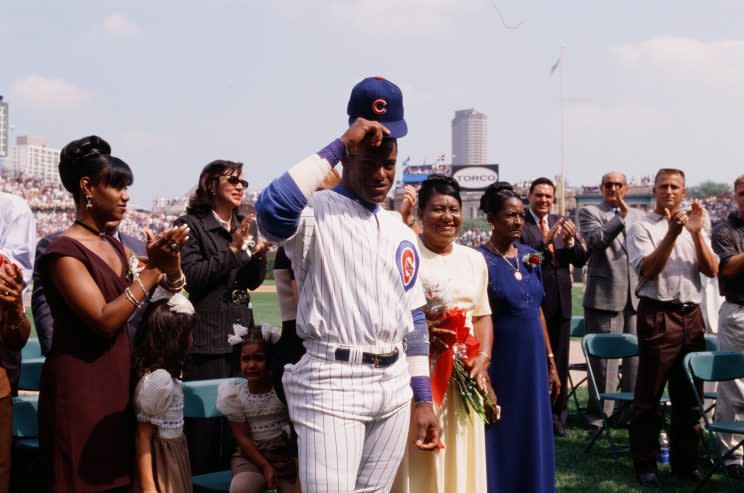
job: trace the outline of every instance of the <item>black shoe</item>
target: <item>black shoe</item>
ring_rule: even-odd
[[[744,480],[744,467],[740,464],[730,464],[726,466],[726,471],[729,476],[733,479],[740,480]]]
[[[663,489],[663,485],[658,479],[657,475],[654,473],[645,473],[647,474],[642,474],[638,476],[639,481],[643,488],[650,489],[659,490]]]

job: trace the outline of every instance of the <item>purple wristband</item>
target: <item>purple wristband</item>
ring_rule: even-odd
[[[347,149],[339,137],[332,142],[317,153],[321,158],[326,160],[332,167],[339,163],[347,155]]]
[[[413,394],[414,402],[418,403],[423,401],[432,402],[432,397],[430,381],[430,377],[426,376],[415,376],[410,379],[410,384]]]

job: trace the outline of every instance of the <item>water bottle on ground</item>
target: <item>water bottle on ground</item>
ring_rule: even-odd
[[[659,448],[657,454],[657,461],[660,466],[669,466],[670,461],[669,442],[668,436],[665,432],[661,432],[659,436]]]

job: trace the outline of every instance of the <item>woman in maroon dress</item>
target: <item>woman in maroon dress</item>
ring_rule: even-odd
[[[188,228],[174,228],[154,237],[147,231],[148,263],[135,280],[128,276],[130,252],[117,240],[103,233],[106,222],[122,220],[129,199],[127,188],[134,180],[127,164],[110,154],[111,148],[102,138],[91,136],[70,143],[62,150],[59,166],[62,183],[73,195],[77,210],[75,222],[50,244],[41,264],[41,277],[54,320],[52,349],[42,371],[39,404],[39,427],[44,479],[47,491],[84,493],[88,492],[127,491],[132,480],[135,434],[135,424],[131,401],[131,356],[126,324],[128,319],[152,288],[158,283],[173,290],[183,286],[179,250],[188,238]]]

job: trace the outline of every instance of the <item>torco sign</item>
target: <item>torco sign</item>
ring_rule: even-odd
[[[470,166],[452,166],[452,176],[459,184],[462,189],[474,191],[485,190],[489,185],[498,181],[499,177],[499,164],[490,164],[492,165]]]

